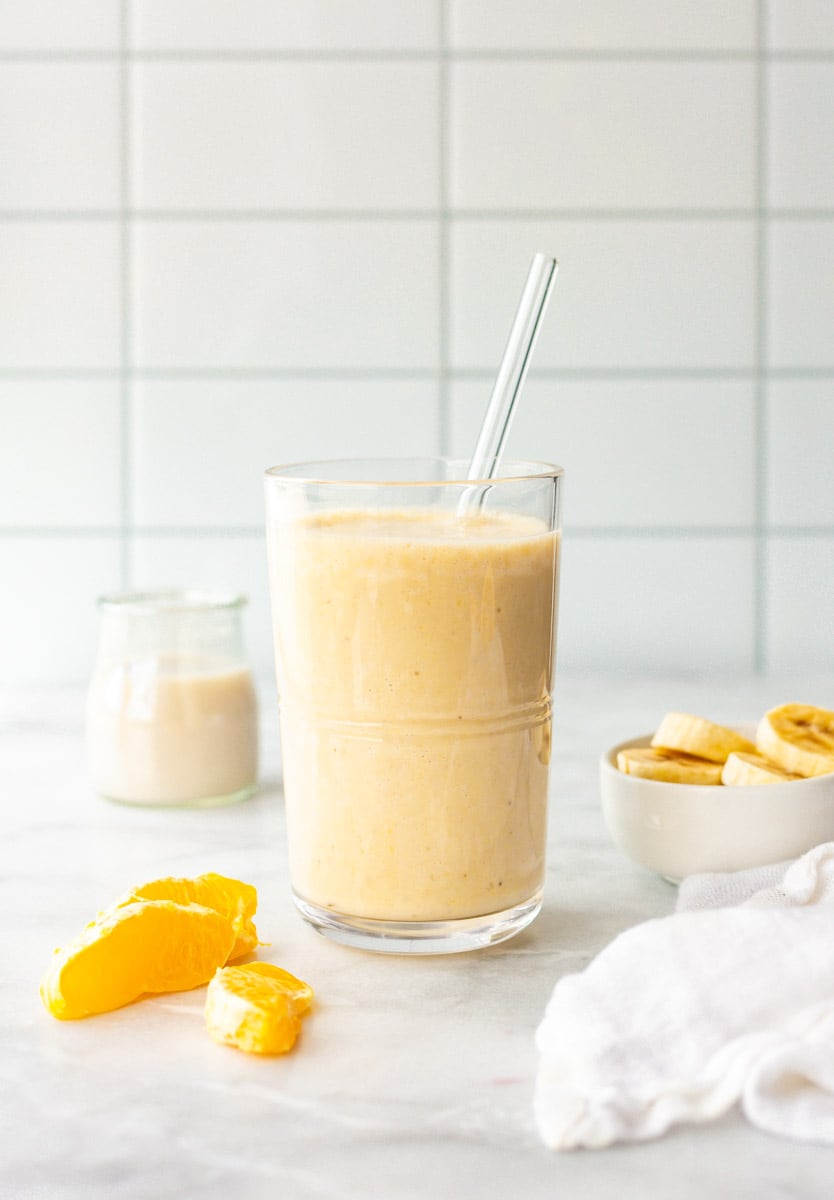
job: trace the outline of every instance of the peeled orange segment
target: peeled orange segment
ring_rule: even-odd
[[[690,714],[672,712],[665,715],[650,744],[656,748],[679,751],[696,757],[723,764],[731,752],[754,753],[756,748],[751,742],[733,730]]]
[[[194,904],[180,905],[167,900],[145,900],[121,905],[101,914],[79,937],[57,952],[41,984],[41,996],[46,1009],[58,1019],[74,1019],[122,1007],[144,994],[188,990],[205,983],[226,960],[235,943],[235,932],[229,919],[211,908]]]
[[[254,951],[260,944],[253,919],[257,906],[257,892],[254,887],[238,880],[213,873],[208,873],[192,878],[168,877],[146,883],[128,892],[117,904],[122,905],[134,903],[138,900],[168,900],[181,905],[196,904],[212,909],[229,919],[235,932],[236,939],[228,958],[233,959]]]
[[[760,753],[771,759],[785,770],[806,777],[834,773],[834,712],[809,705],[787,704],[771,710],[764,715],[757,730],[757,747]]]
[[[703,760],[681,752],[649,747],[631,747],[617,752],[617,766],[621,772],[656,781],[702,785],[718,785],[721,781],[721,764]]]
[[[786,771],[775,763],[759,754],[731,753],[723,767],[721,781],[726,786],[741,786],[764,785],[794,781],[802,777]]]
[[[205,1009],[206,1029],[215,1041],[232,1046],[249,1053],[269,1055],[284,1053],[292,1048],[300,1031],[300,1013],[309,1008],[313,993],[309,986],[281,969],[265,963],[253,963],[242,966],[218,969],[208,987]]]
[[[291,1001],[296,1014],[301,1016],[308,1012],[312,1004],[314,996],[313,990],[310,985],[294,976],[289,972],[273,964],[261,961],[257,961],[245,965],[241,969],[254,976],[260,976],[269,980],[280,990],[285,991]]]

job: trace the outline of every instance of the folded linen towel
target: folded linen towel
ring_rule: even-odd
[[[792,863],[727,875],[693,876],[681,885],[677,913],[636,926],[616,938],[583,972],[559,979],[536,1037],[541,1057],[534,1100],[537,1124],[546,1145],[562,1150],[658,1137],[674,1124],[713,1120],[738,1101],[749,1121],[763,1130],[803,1140],[834,1144],[834,843],[826,843]]]

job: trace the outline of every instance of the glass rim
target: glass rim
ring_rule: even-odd
[[[564,476],[564,469],[560,466],[540,461],[522,460],[511,460],[503,464],[502,471],[509,472],[488,478],[401,479],[393,478],[364,479],[340,478],[327,474],[326,468],[344,467],[351,464],[370,463],[383,467],[389,465],[393,468],[398,464],[428,463],[450,465],[459,463],[465,466],[468,460],[449,457],[428,455],[390,457],[348,458],[303,461],[280,464],[264,470],[266,480],[277,480],[282,483],[298,485],[329,485],[339,487],[403,487],[408,488],[493,486],[501,484],[527,482],[537,479],[552,480]]]
[[[248,603],[248,598],[240,593],[187,589],[161,589],[157,590],[130,591],[109,593],[98,596],[97,603],[99,608],[135,613],[150,614],[225,611],[239,610]]]

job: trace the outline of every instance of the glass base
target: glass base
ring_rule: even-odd
[[[233,793],[192,799],[170,800],[137,800],[98,793],[108,802],[131,807],[175,809],[196,809],[220,807],[240,803],[255,794],[257,784],[252,784]]]
[[[303,918],[320,934],[334,941],[357,948],[382,953],[405,955],[433,955],[459,953],[496,945],[516,935],[534,920],[542,907],[542,893],[540,889],[532,898],[509,909],[470,918],[420,922],[416,921],[390,921],[348,916],[312,904],[293,893],[293,900]]]

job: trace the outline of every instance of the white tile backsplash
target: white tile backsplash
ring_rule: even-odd
[[[134,586],[140,589],[193,588],[246,594],[248,602],[244,615],[244,635],[249,661],[259,678],[266,681],[274,679],[274,669],[268,586],[266,546],[263,534],[242,536],[156,536],[138,535],[133,539],[131,571]]]
[[[769,120],[770,142],[768,149],[768,202],[774,206],[797,207],[834,207],[834,107],[829,103],[821,103],[821,97],[831,96],[834,85],[834,62],[819,63],[773,62],[769,68]]]
[[[834,48],[834,7],[829,0],[765,0],[766,28],[769,47],[775,50],[789,51],[804,50],[817,51]]]
[[[766,491],[767,521],[772,526],[832,525],[834,521],[834,471],[832,467],[832,450],[834,446],[834,379],[806,380],[774,380],[769,383],[767,393]]]
[[[114,528],[120,524],[120,415],[118,383],[98,380],[39,380],[25,379],[0,380],[0,527],[50,528],[105,527]]]
[[[133,45],[145,49],[295,50],[300,51],[409,49],[424,50],[436,48],[438,33],[438,0],[302,0],[246,0],[246,4],[231,0],[132,0]]]
[[[741,206],[751,204],[754,196],[754,66],[747,63],[577,62],[488,62],[456,62],[451,77],[451,195],[453,204],[466,208],[640,208]]]
[[[5,584],[0,590],[0,626],[5,630],[0,658],[0,674],[4,688],[33,684],[50,685],[61,684],[86,685],[92,669],[97,633],[96,597],[119,587],[119,545],[116,537],[27,537],[11,536],[0,541],[0,568]]]
[[[498,364],[531,256],[536,250],[555,255],[561,261],[548,316],[535,352],[537,367],[656,368],[752,366],[754,358],[754,267],[755,229],[752,220],[682,221],[654,220],[514,221],[454,220],[451,233],[451,358],[456,367],[491,367]]]
[[[829,460],[834,437],[834,5],[825,0],[442,0],[30,0],[0,0],[0,525],[0,561],[14,585],[0,602],[0,618],[19,635],[3,644],[3,681],[81,682],[90,669],[97,593],[111,587],[188,585],[242,589],[254,597],[247,625],[259,674],[273,676],[262,515],[262,468],[276,461],[367,454],[469,453],[533,252],[553,252],[562,264],[507,453],[561,461],[567,470],[561,659],[563,669],[705,672],[820,665],[830,653],[829,595],[834,588],[834,495]]]
[[[450,43],[460,49],[527,50],[553,49],[558,50],[659,49],[700,50],[751,49],[755,47],[755,0],[676,0],[672,5],[666,0],[562,0],[512,0],[449,0]]]
[[[766,301],[768,366],[781,368],[834,367],[834,222],[783,220],[771,220],[768,237],[768,283]]]
[[[136,340],[135,357],[137,365],[159,367],[431,368],[438,363],[438,325],[436,307],[438,284],[437,232],[431,223],[344,221],[316,222],[153,222],[137,224],[134,231]]]
[[[146,381],[136,385],[134,399],[134,518],[139,526],[262,526],[264,517],[263,470],[279,463],[341,457],[431,455],[437,452],[437,385],[431,382],[338,379],[317,381],[301,380]]]
[[[752,670],[754,663],[753,542],[751,538],[577,537],[566,536],[563,550],[558,643],[558,666],[566,671],[712,674]]]
[[[753,383],[732,381],[621,381],[534,379],[529,380],[508,440],[506,455],[522,459],[541,459],[565,466],[565,519],[567,528],[601,527],[750,526],[754,518]],[[455,384],[452,394],[452,453],[465,457],[471,453],[489,393],[489,383],[469,381]]]
[[[280,208],[301,209],[434,207],[438,202],[438,109],[437,68],[433,63],[157,62],[137,64],[134,70],[135,203],[140,206],[155,208]]]
[[[120,351],[119,230],[114,222],[0,221],[0,368],[91,368],[118,367]]]
[[[768,540],[766,561],[767,603],[765,628],[766,642],[766,666],[772,671],[817,673],[834,670],[834,639],[832,635],[832,596],[834,592],[834,537],[789,537],[773,536]],[[785,697],[802,703],[803,696]]]
[[[0,162],[7,165],[0,173],[0,208],[61,208],[110,207],[118,204],[119,119],[117,66],[112,63],[79,63],[7,62],[0,71]]]
[[[0,0],[0,49],[21,51],[116,50],[120,39],[120,9],[116,0],[74,0],[69,4],[64,0]]]

